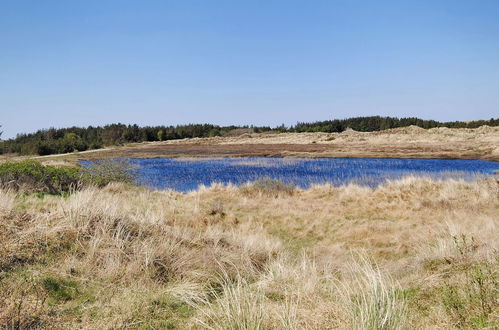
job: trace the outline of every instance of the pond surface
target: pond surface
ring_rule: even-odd
[[[228,183],[239,185],[265,177],[280,179],[287,183],[293,183],[302,188],[306,188],[313,184],[322,183],[330,183],[334,185],[353,183],[374,187],[390,179],[395,179],[408,175],[420,175],[429,176],[437,179],[456,178],[472,179],[478,175],[492,175],[499,167],[497,162],[473,160],[410,159],[335,158],[304,159],[300,158],[209,158],[184,159],[155,158],[151,159],[127,159],[137,166],[137,183],[157,189],[163,189],[167,188],[182,192],[186,192],[197,189],[201,185],[208,186],[215,182]]]

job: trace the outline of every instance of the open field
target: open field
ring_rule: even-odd
[[[159,142],[148,142],[120,147],[111,147],[99,150],[61,155],[39,157],[46,160],[63,159],[70,161],[85,160],[118,157],[134,157],[141,158],[164,157],[239,157],[243,156],[294,157],[372,157],[403,158],[447,158],[493,160],[499,161],[499,127],[491,127],[485,126],[475,129],[461,129],[435,128],[427,130],[413,126],[376,132],[363,132],[347,131],[339,133],[255,133],[232,137],[197,138]]]
[[[410,177],[373,189],[356,186],[318,186],[307,190],[279,189],[274,190],[250,185],[239,188],[215,186],[187,194],[164,191],[155,192],[114,183],[102,189],[89,188],[63,196],[17,193],[0,191],[0,328],[80,328],[91,329],[124,328],[305,329],[492,328],[499,323],[498,289],[499,255],[499,186],[494,178],[473,182],[449,180],[439,182]]]

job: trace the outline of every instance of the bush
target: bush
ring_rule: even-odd
[[[26,160],[19,162],[6,162],[0,164],[0,187],[4,189],[22,190],[29,191],[37,191],[53,193],[59,193],[63,191],[67,191],[78,186],[79,180],[79,168],[75,167],[63,167],[45,166],[38,162],[33,160]]]
[[[497,321],[497,315],[493,312],[499,310],[499,282],[497,270],[497,263],[479,263],[469,266],[465,271],[465,280],[461,283],[447,283],[442,291],[443,304],[447,313],[451,318],[454,324],[458,328],[492,328]]]
[[[119,182],[131,184],[135,183],[135,174],[134,172],[135,166],[126,160],[116,159],[111,160],[100,160],[92,162],[87,166],[83,167],[81,170],[81,178],[84,183],[96,185],[102,187],[112,182]]]
[[[18,191],[51,193],[56,194],[63,192],[67,192],[85,185],[96,185],[101,187],[113,182],[133,183],[136,180],[133,172],[133,167],[129,162],[122,160],[104,160],[93,162],[88,166],[83,168],[72,166],[57,167],[48,165],[43,165],[39,162],[34,160],[25,160],[18,162],[6,162],[0,164],[0,188]]]

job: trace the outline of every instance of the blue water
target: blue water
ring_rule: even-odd
[[[374,187],[384,182],[388,179],[396,179],[410,174],[429,176],[435,178],[457,178],[472,179],[478,175],[491,175],[495,170],[499,170],[499,163],[490,161],[468,160],[412,159],[332,158],[309,159],[283,158],[242,158],[182,159],[155,158],[151,159],[127,159],[136,166],[137,180],[139,184],[158,189],[163,189],[167,188],[182,192],[186,192],[197,189],[201,185],[208,186],[215,182],[226,184],[230,183],[238,185],[264,177],[269,177],[282,180],[287,183],[293,183],[302,188],[308,188],[311,184],[324,183],[330,183],[334,185],[353,183]],[[90,162],[82,162],[84,166]]]

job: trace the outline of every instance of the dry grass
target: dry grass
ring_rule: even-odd
[[[360,256],[358,261],[348,266],[350,274],[350,280],[344,280],[340,285],[344,306],[350,315],[351,324],[354,329],[400,329],[404,328],[406,320],[406,298],[400,294],[400,290],[397,285],[388,275],[383,274],[378,266],[373,264],[365,258]]]
[[[191,139],[173,140],[159,143],[158,148],[162,145],[203,145],[207,146],[226,145],[252,145],[280,145],[284,155],[296,156],[345,157],[413,157],[442,158],[465,158],[499,160],[499,127],[484,126],[474,129],[461,129],[439,128],[425,129],[415,126],[405,127],[372,132],[359,132],[350,130],[339,133],[253,133],[230,137],[195,138]],[[301,145],[301,148],[286,149],[286,145]],[[306,145],[314,147],[307,149]]]
[[[193,138],[167,141],[161,143],[166,144],[277,144],[309,144],[313,143],[322,144],[342,144],[350,142],[357,142],[361,141],[367,144],[372,143],[384,143],[388,141],[392,143],[410,142],[415,143],[447,143],[479,140],[483,142],[499,143],[499,127],[494,127],[484,126],[474,129],[470,129],[458,128],[454,129],[442,127],[440,128],[424,129],[416,126],[405,127],[371,132],[361,132],[350,130],[339,133],[278,133],[274,132],[266,133],[253,133],[227,137]]]
[[[0,192],[0,328],[157,328],[310,329],[355,328],[362,329],[492,327],[499,321],[497,289],[499,262],[499,186],[494,178],[470,182],[454,180],[436,182],[420,178],[405,178],[374,189],[352,185],[343,187],[319,186],[306,190],[295,189],[292,194],[248,193],[247,188],[212,186],[184,195],[169,191],[156,192],[114,184],[101,189],[91,188],[66,196],[28,195]]]

